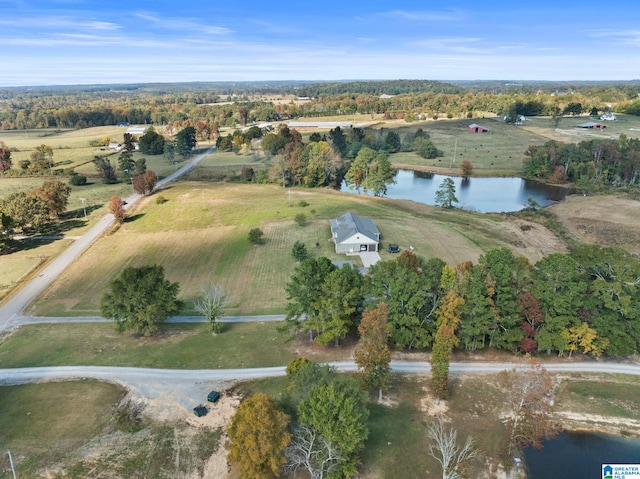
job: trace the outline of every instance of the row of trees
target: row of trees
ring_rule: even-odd
[[[389,308],[388,318],[392,344],[398,349],[435,348],[435,343],[449,351],[452,345],[469,351],[488,348],[527,353],[587,354],[620,356],[637,353],[640,343],[640,261],[623,250],[580,244],[569,254],[553,253],[533,265],[507,248],[491,250],[480,257],[477,264],[466,262],[452,268],[436,257],[425,261],[405,250],[396,260],[378,262],[365,278],[348,265],[338,268],[325,258],[309,258],[298,266],[286,287],[288,298],[287,329],[293,333],[302,332],[322,344],[337,341],[358,324],[362,310],[384,302]]]

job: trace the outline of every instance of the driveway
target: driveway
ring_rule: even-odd
[[[378,252],[360,252],[359,255],[362,261],[363,265],[363,267],[367,269],[381,260],[381,258]]]

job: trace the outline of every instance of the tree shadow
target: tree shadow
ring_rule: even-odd
[[[128,222],[133,222],[141,218],[146,214],[143,213],[139,213],[131,216],[128,216],[125,220],[125,222],[130,223]]]

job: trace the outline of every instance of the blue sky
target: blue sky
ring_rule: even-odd
[[[549,1],[545,0],[529,1],[368,1],[282,2],[275,0],[212,1],[82,0],[0,0],[0,86],[67,84],[197,81],[390,79],[474,80],[479,79],[536,80],[628,80],[640,78],[640,4],[635,1]]]

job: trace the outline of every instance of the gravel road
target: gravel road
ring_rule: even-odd
[[[20,324],[20,313],[52,282],[77,258],[94,242],[113,225],[113,215],[106,214],[88,231],[71,244],[65,251],[48,265],[39,276],[35,278],[28,283],[0,308],[0,332],[14,328]],[[189,171],[199,164],[216,147],[212,147],[191,160],[172,174],[158,182],[157,189],[172,181]],[[125,199],[127,203],[126,209],[131,208],[142,196],[134,194]]]
[[[0,385],[9,385],[83,378],[92,378],[123,385],[129,390],[132,397],[148,405],[148,410],[158,419],[173,419],[182,417],[198,404],[204,402],[207,393],[212,389],[223,390],[242,380],[270,377],[285,376],[285,367],[252,368],[254,369],[184,370],[109,367],[79,366],[75,367],[49,367],[0,369]],[[542,364],[548,371],[556,373],[568,372],[620,374],[640,375],[640,365],[601,361],[589,362],[558,362]],[[508,362],[471,362],[467,363],[450,363],[451,374],[487,374],[515,368],[524,370],[530,366],[525,362],[512,363]],[[431,371],[429,362],[407,361],[392,361],[391,366],[394,372],[414,374],[427,374]],[[353,361],[330,362],[341,371],[356,371],[356,366]]]

